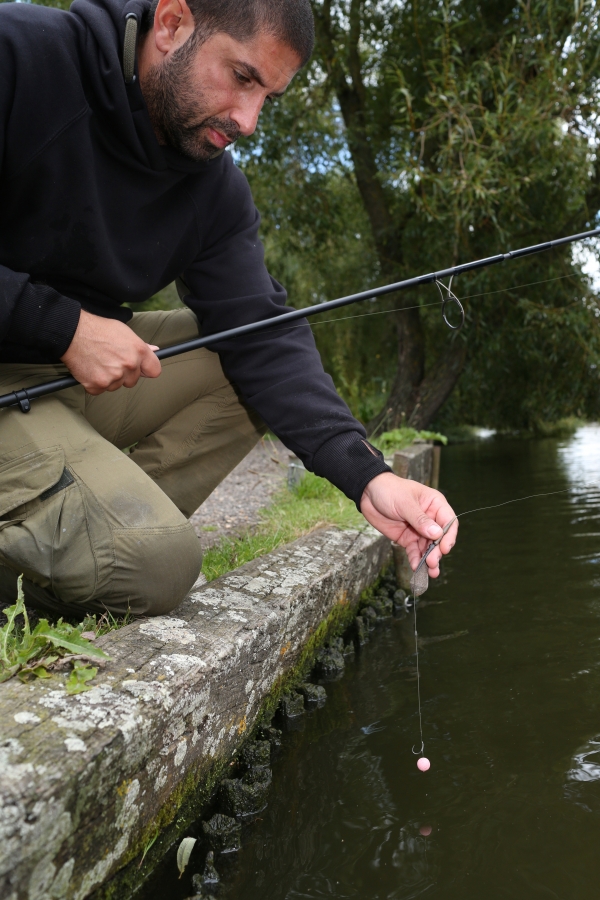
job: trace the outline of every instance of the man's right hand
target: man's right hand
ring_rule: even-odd
[[[82,310],[78,326],[70,346],[61,359],[76,380],[81,383],[89,394],[98,395],[106,391],[114,391],[121,387],[134,387],[141,377],[158,377],[161,372],[161,365],[154,352],[158,347],[146,344],[128,326],[117,320],[96,316]]]

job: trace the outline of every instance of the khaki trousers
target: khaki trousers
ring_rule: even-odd
[[[154,616],[168,612],[181,602],[201,571],[200,544],[188,518],[256,443],[265,429],[257,414],[244,405],[225,376],[217,354],[203,348],[162,362],[163,371],[158,379],[140,379],[136,387],[91,397],[80,386],[32,402],[29,414],[15,407],[0,411],[0,601],[14,603],[17,578],[23,572],[26,602],[57,614],[81,615],[87,611]],[[162,347],[198,337],[198,322],[191,310],[184,310],[135,313],[129,327],[145,341]],[[0,364],[0,394],[67,374],[65,367]],[[130,456],[121,450],[136,444]]]

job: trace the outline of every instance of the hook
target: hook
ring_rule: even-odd
[[[414,746],[414,744],[412,748],[412,753],[415,755],[423,755],[424,751],[424,743],[422,740],[421,744],[421,748],[419,750],[415,751]]]
[[[442,316],[445,323],[450,329],[458,331],[462,329],[465,321],[465,312],[463,307],[459,300],[451,289],[453,277],[451,275],[448,287],[438,279],[434,280],[439,291],[442,302]],[[459,310],[461,318],[459,325],[453,325],[449,320],[446,313],[446,308],[449,303],[455,304]],[[444,294],[446,291],[446,297]]]

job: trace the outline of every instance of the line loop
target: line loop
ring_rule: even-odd
[[[456,296],[451,289],[454,276],[451,276],[447,286],[440,279],[434,280],[437,287],[442,301],[442,316],[445,323],[452,331],[460,331],[465,323],[465,311],[460,301]],[[458,308],[460,316],[460,321],[458,325],[455,325],[448,319],[446,311],[448,304],[455,304]]]

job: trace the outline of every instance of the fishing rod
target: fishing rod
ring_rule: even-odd
[[[592,230],[463,264],[318,304],[307,308],[295,309],[265,320],[261,320],[158,350],[155,355],[161,360],[169,358],[225,340],[268,329],[272,326],[294,321],[359,302],[435,282],[442,296],[442,315],[447,326],[453,330],[459,330],[464,322],[464,311],[460,302],[451,289],[452,279],[460,274],[546,251],[568,244],[577,242],[600,235],[600,227]],[[71,375],[0,396],[0,409],[18,405],[23,413],[29,412],[31,400],[67,389],[80,384]],[[452,324],[445,311],[449,303],[457,306],[461,319],[458,325]],[[442,278],[450,278],[449,286],[442,283]]]

